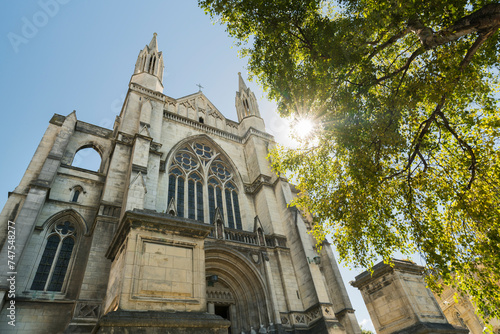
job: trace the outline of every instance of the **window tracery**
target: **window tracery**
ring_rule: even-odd
[[[237,187],[233,180],[233,173],[228,164],[220,157],[220,153],[205,143],[199,142],[194,142],[183,147],[174,155],[169,171],[168,203],[174,202],[176,206],[177,216],[185,217],[214,224],[215,211],[218,207],[222,217],[226,221],[228,227],[242,229]]]
[[[193,144],[193,148],[198,157],[202,160],[206,166],[207,162],[211,160],[214,154],[212,148],[204,144],[198,143]]]
[[[77,234],[74,225],[68,221],[64,221],[54,225],[51,232],[48,236],[44,251],[41,258],[39,265],[32,283],[31,290],[48,291],[61,292],[66,277],[66,273],[72,256]]]

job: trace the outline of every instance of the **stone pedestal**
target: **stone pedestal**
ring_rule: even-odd
[[[406,334],[443,333],[466,334],[468,330],[461,328],[457,328],[449,324],[432,293],[426,286],[423,277],[423,268],[409,261],[393,260],[393,266],[388,265],[381,262],[373,267],[373,274],[367,271],[357,276],[352,285],[360,290],[375,328],[378,334]]]
[[[204,240],[213,226],[182,218],[139,210],[125,213],[106,255],[112,262],[104,308],[104,315],[98,323],[99,333],[124,332],[130,333],[141,332],[155,333],[164,332],[167,327],[170,333],[226,333],[230,323],[217,316],[207,315]]]

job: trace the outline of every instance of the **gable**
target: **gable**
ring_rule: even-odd
[[[188,114],[190,110],[197,112],[199,117],[211,117],[219,121],[225,121],[226,119],[222,114],[206,96],[202,92],[198,92],[193,94],[177,99],[178,106],[183,106]]]

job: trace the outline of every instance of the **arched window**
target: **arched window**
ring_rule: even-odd
[[[31,286],[31,290],[49,291],[60,292],[64,284],[68,267],[72,256],[73,250],[75,244],[76,230],[73,224],[68,221],[54,224],[51,232],[47,238],[45,248],[36,273]]]
[[[101,157],[99,153],[95,149],[91,147],[83,147],[76,152],[71,165],[76,167],[93,171],[99,171],[100,166],[101,162]]]
[[[71,188],[70,189],[71,192],[70,197],[70,201],[76,203],[80,199],[80,195],[85,192],[81,186],[78,185]]]
[[[248,100],[245,98],[243,101],[244,108],[247,115],[249,114],[249,109],[250,109],[249,107]]]
[[[72,202],[77,202],[78,200],[78,198],[80,194],[80,190],[76,189],[73,194],[71,201]]]
[[[153,54],[150,59],[149,68],[147,72],[152,73],[150,74],[154,74],[155,65],[156,61],[156,58]]]
[[[176,210],[179,216],[214,224],[215,212],[218,207],[223,220],[227,223],[227,227],[242,229],[237,187],[233,181],[233,174],[228,164],[221,158],[219,153],[206,144],[199,142],[194,142],[183,147],[175,154],[169,171],[168,204],[174,199],[174,203],[177,203]],[[187,198],[187,206],[179,205],[179,198]],[[180,183],[184,184],[180,192]]]

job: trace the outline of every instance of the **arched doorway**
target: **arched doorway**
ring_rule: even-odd
[[[248,332],[252,326],[257,331],[261,324],[267,327],[270,321],[269,301],[265,286],[265,282],[257,267],[250,262],[245,256],[236,250],[224,246],[205,244],[205,258],[207,285],[207,295],[208,311],[221,316],[226,319],[231,321],[231,325],[229,333],[239,334],[243,331]]]
[[[207,306],[208,312],[218,315],[227,320],[232,321],[232,324],[237,322],[236,307],[236,301],[234,297],[234,293],[226,284],[223,280],[219,281],[218,275],[211,275],[207,277]],[[232,326],[228,330],[229,333],[232,333]]]

